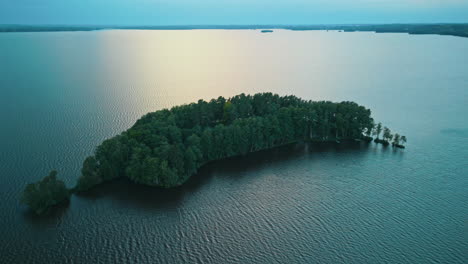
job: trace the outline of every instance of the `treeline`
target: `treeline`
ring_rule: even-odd
[[[407,142],[406,136],[400,135],[398,133],[392,134],[390,129],[387,127],[383,127],[381,123],[377,123],[379,124],[375,125],[372,131],[372,135],[376,136],[376,137],[373,142],[384,144],[382,145],[388,146],[391,142],[392,146],[400,148],[405,148],[403,144]],[[383,135],[382,139],[378,138],[383,131]]]
[[[376,142],[380,142],[379,136],[382,131],[381,123],[375,126],[370,110],[353,102],[345,102],[335,103],[327,101],[307,101],[294,96],[281,96],[270,93],[261,93],[253,95],[241,94],[228,99],[221,97],[209,101],[199,100],[198,102],[162,110],[147,114],[135,123],[131,128],[117,136],[106,140],[96,148],[94,155],[85,159],[77,185],[70,192],[81,192],[103,182],[120,177],[127,177],[137,183],[168,188],[181,185],[203,165],[208,162],[257,151],[295,142],[308,141],[373,140],[372,135],[377,135]],[[25,197],[40,197],[39,193],[34,193],[37,188],[28,187],[23,195]],[[57,199],[47,195],[52,201],[47,204],[54,204]],[[395,135],[397,141],[405,139]],[[48,192],[47,188],[42,188],[42,192]],[[384,131],[384,140],[388,140]],[[32,190],[34,195],[29,195]]]

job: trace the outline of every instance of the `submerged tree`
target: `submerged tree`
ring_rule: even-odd
[[[374,136],[376,136],[376,139],[379,139],[379,137],[382,131],[382,124],[379,122],[375,127],[373,133]]]
[[[392,145],[396,146],[400,145],[400,135],[397,133],[396,133],[393,138],[393,140]]]
[[[63,181],[56,179],[57,171],[53,170],[48,176],[44,177],[41,181],[34,183],[28,184],[25,189],[23,193],[21,198],[21,202],[29,206],[35,213],[40,214],[44,213],[49,207],[53,206],[69,199],[70,195],[69,191],[66,187]]]
[[[384,127],[383,132],[383,138],[386,142],[387,140],[387,143],[392,140],[393,136],[391,133],[391,131],[388,127]]]
[[[382,127],[381,123],[378,123],[375,127],[373,131],[373,135],[377,137],[375,138],[374,142],[382,144],[386,146],[390,144],[391,142],[391,144],[396,147],[403,148],[405,147],[399,143],[404,142],[402,143],[406,142],[406,137],[402,136],[397,133],[394,135],[392,135],[391,130],[387,127]],[[382,139],[379,139],[379,134],[383,129],[383,133]]]
[[[401,140],[402,145],[406,143],[407,141],[407,140],[406,136],[401,136],[400,140]]]

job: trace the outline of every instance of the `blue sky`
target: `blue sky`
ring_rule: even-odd
[[[0,0],[0,24],[75,24],[126,25],[164,25],[243,24],[333,24],[356,23],[411,23],[468,22],[468,0]]]

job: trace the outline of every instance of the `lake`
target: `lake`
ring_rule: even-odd
[[[269,35],[252,30],[112,31],[38,33],[0,33],[0,208],[0,263],[313,263],[467,263],[468,241],[468,39],[450,36],[277,30]],[[73,196],[69,206],[62,206],[46,216],[35,216],[17,201],[26,184],[44,177],[52,169],[59,169],[59,175],[71,188],[79,176],[82,162],[101,141],[127,129],[145,113],[201,99],[266,91],[314,100],[354,101],[371,109],[374,118],[408,138],[407,149],[401,150],[357,143],[294,145],[208,164],[183,187],[167,190],[140,186],[120,180],[99,187],[85,195]]]

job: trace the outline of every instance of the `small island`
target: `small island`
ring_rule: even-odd
[[[200,167],[209,162],[298,142],[315,142],[352,140],[369,142],[373,140],[372,135],[376,136],[375,142],[385,145],[394,137],[393,146],[403,147],[400,143],[406,142],[406,137],[397,134],[393,137],[388,128],[384,128],[384,139],[378,139],[382,129],[381,122],[375,126],[370,110],[353,102],[348,101],[337,103],[326,101],[316,101],[304,100],[295,96],[281,96],[270,93],[259,93],[252,95],[241,94],[227,99],[222,97],[208,101],[200,100],[196,103],[187,104],[146,114],[129,129],[121,134],[106,140],[96,148],[94,155],[85,159],[77,184],[72,190],[67,190],[63,182],[56,180],[56,171],[41,181],[27,186],[23,195],[23,201],[39,214],[43,212],[49,207],[67,199],[72,192],[83,192],[101,183],[121,177],[126,177],[135,182],[141,184],[166,188],[176,187],[186,182]]]
[[[272,30],[261,30],[261,33],[271,33],[274,31]]]
[[[67,201],[69,200],[71,192],[67,189],[63,181],[56,179],[57,171],[51,171],[49,175],[45,177],[40,181],[35,183],[29,184],[26,187],[21,198],[21,202],[27,205],[37,214],[41,214],[47,211],[48,208]]]

